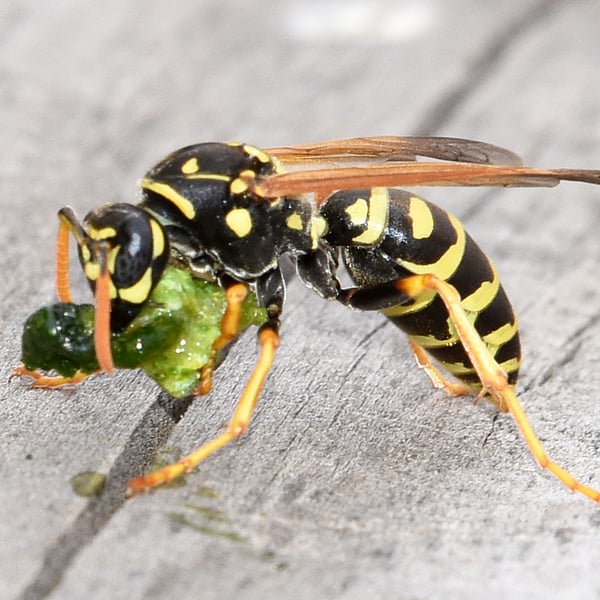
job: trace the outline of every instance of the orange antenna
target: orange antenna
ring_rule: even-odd
[[[105,371],[111,374],[114,369],[110,341],[111,343],[110,312],[110,284],[111,282],[107,264],[106,248],[102,246],[98,248],[97,257],[99,259],[100,269],[99,275],[95,283],[95,311],[94,342],[96,355],[101,371]]]
[[[56,267],[55,278],[55,288],[59,300],[63,302],[72,303],[72,297],[70,289],[69,272],[69,227],[67,223],[61,219],[58,232],[56,244],[56,250],[55,263]]]
[[[110,343],[111,339],[110,316],[111,309],[110,298],[110,289],[111,281],[107,261],[107,249],[104,243],[92,240],[84,228],[78,221],[74,211],[69,207],[64,207],[58,213],[60,224],[56,247],[56,289],[59,299],[64,302],[72,302],[69,280],[69,244],[68,233],[72,233],[80,249],[92,260],[98,264],[99,268],[98,275],[95,281],[95,312],[94,341],[96,356],[101,370],[112,374],[114,367]]]
[[[79,247],[81,247],[85,244],[89,237],[84,229],[78,221],[74,211],[69,207],[64,207],[58,213],[60,222],[56,245],[56,262],[55,287],[58,298],[63,302],[72,302],[69,277],[69,232],[72,233]]]

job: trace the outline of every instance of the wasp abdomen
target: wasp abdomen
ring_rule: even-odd
[[[354,281],[362,290],[416,274],[433,274],[453,285],[460,294],[462,306],[495,359],[507,373],[510,383],[516,382],[520,361],[520,346],[516,318],[493,265],[465,230],[457,218],[417,196],[401,190],[380,188],[334,193],[323,205],[321,211],[329,225],[327,240],[333,245],[342,246],[345,263]],[[408,303],[405,298],[395,304],[388,301],[382,312],[408,335],[413,342],[423,348],[450,372],[464,382],[477,387],[479,379],[458,337],[443,301],[434,291],[426,291]]]

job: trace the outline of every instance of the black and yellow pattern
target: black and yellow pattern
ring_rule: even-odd
[[[493,265],[465,230],[457,218],[419,197],[400,190],[374,188],[362,190],[335,193],[325,201],[321,210],[331,228],[325,237],[330,243],[344,248],[343,255],[351,276],[359,288],[381,290],[378,286],[416,274],[431,274],[453,285],[460,295],[463,309],[484,341],[490,353],[507,373],[511,384],[516,382],[520,361],[520,346],[516,318]],[[476,389],[482,384],[469,359],[439,294],[429,289],[415,299],[402,298],[395,304],[381,293],[375,292],[375,297],[366,304],[356,302],[356,293],[351,303],[362,309],[379,309],[414,342],[442,364],[447,371]]]
[[[162,276],[169,259],[169,240],[159,222],[141,208],[128,204],[121,203],[105,205],[87,215],[83,227],[79,226],[72,211],[68,208],[62,209],[59,214],[62,222],[73,231],[78,242],[80,259],[86,276],[94,291],[102,271],[108,272],[108,296],[111,302],[111,327],[113,331],[121,331],[128,325],[148,299],[152,291]]]
[[[523,166],[514,153],[482,142],[449,138],[381,136],[263,150],[243,143],[202,143],[182,148],[163,159],[141,179],[141,203],[109,205],[91,212],[80,226],[70,208],[62,209],[57,254],[57,291],[62,301],[69,301],[68,268],[68,231],[77,239],[82,267],[96,295],[95,348],[101,369],[111,371],[110,334],[127,326],[150,295],[169,261],[188,268],[194,276],[216,282],[226,290],[227,306],[215,352],[238,336],[240,307],[250,287],[269,317],[259,331],[260,356],[226,431],[174,465],[130,483],[131,492],[142,491],[173,479],[245,431],[279,344],[279,327],[286,292],[280,263],[285,255],[295,262],[301,280],[325,299],[338,301],[361,310],[379,310],[407,334],[414,352],[435,385],[454,393],[485,393],[498,407],[511,412],[537,461],[570,488],[600,502],[600,492],[583,485],[549,458],[527,420],[514,391],[521,362],[517,321],[493,265],[465,230],[458,219],[417,196],[396,188],[439,185],[552,186],[565,179],[600,184],[600,171],[569,169],[537,169]],[[209,391],[214,364],[213,360],[203,371],[198,394]],[[341,257],[355,285],[344,289],[337,274]],[[462,383],[449,383],[428,358],[429,354]],[[438,161],[417,161],[419,155]],[[284,173],[283,165],[294,167]]]

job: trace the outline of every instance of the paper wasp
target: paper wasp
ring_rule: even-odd
[[[269,317],[258,330],[259,359],[225,431],[175,464],[129,482],[130,494],[150,489],[192,469],[205,458],[246,431],[261,390],[275,358],[285,294],[280,259],[286,254],[295,262],[299,278],[322,297],[361,310],[379,310],[406,333],[418,361],[435,385],[455,394],[479,394],[513,415],[535,459],[568,487],[600,502],[600,493],[582,483],[550,459],[530,425],[514,391],[521,355],[517,322],[494,267],[455,217],[400,187],[435,186],[555,186],[563,179],[600,185],[600,171],[568,169],[539,169],[524,166],[513,152],[485,143],[454,138],[393,136],[360,138],[262,150],[246,144],[201,143],[180,149],[159,162],[141,181],[141,201],[137,204],[111,204],[90,212],[81,225],[69,207],[58,212],[61,224],[57,246],[57,289],[60,300],[70,301],[68,273],[68,239],[71,232],[77,241],[81,264],[95,294],[95,348],[101,371],[112,372],[110,333],[124,330],[146,301],[168,263],[184,264],[194,274],[226,289],[227,307],[214,351],[218,351],[237,336],[240,305],[250,288]],[[207,393],[211,388],[214,363],[205,365],[196,394]],[[342,261],[355,285],[343,288],[336,273]],[[457,381],[448,381],[442,371],[451,373]]]

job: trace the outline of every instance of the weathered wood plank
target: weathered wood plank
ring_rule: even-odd
[[[155,390],[141,374],[119,373],[114,379],[98,378],[70,391],[39,392],[13,381],[2,389],[0,528],[0,582],[7,598],[130,598],[214,597],[459,598],[496,597],[589,597],[599,586],[598,508],[539,473],[509,416],[496,419],[493,408],[436,393],[415,367],[402,337],[378,315],[357,314],[325,303],[292,280],[283,327],[283,345],[249,435],[206,462],[183,488],[168,489],[123,503],[118,482],[152,458],[155,434],[168,438],[167,446],[185,451],[214,434],[226,420],[256,353],[251,334],[242,340],[219,371],[215,393],[194,403],[176,427]],[[52,251],[56,210],[68,202],[81,213],[104,201],[133,200],[135,180],[164,153],[191,141],[238,138],[265,147],[352,135],[425,133],[479,138],[510,147],[538,166],[600,166],[600,86],[597,74],[599,6],[595,3],[522,2],[518,8],[465,1],[445,5],[386,2],[283,2],[268,10],[259,2],[108,2],[21,3],[7,7],[3,24],[0,174],[3,186],[0,265],[5,289],[0,310],[4,332],[3,373],[18,361],[20,326],[26,315],[52,297]],[[459,214],[499,267],[521,319],[526,357],[521,386],[523,401],[551,454],[585,481],[598,487],[600,326],[598,322],[599,189],[564,184],[555,190],[437,191],[427,195]],[[85,502],[72,494],[68,478],[86,469],[113,473],[112,485],[99,502]]]

